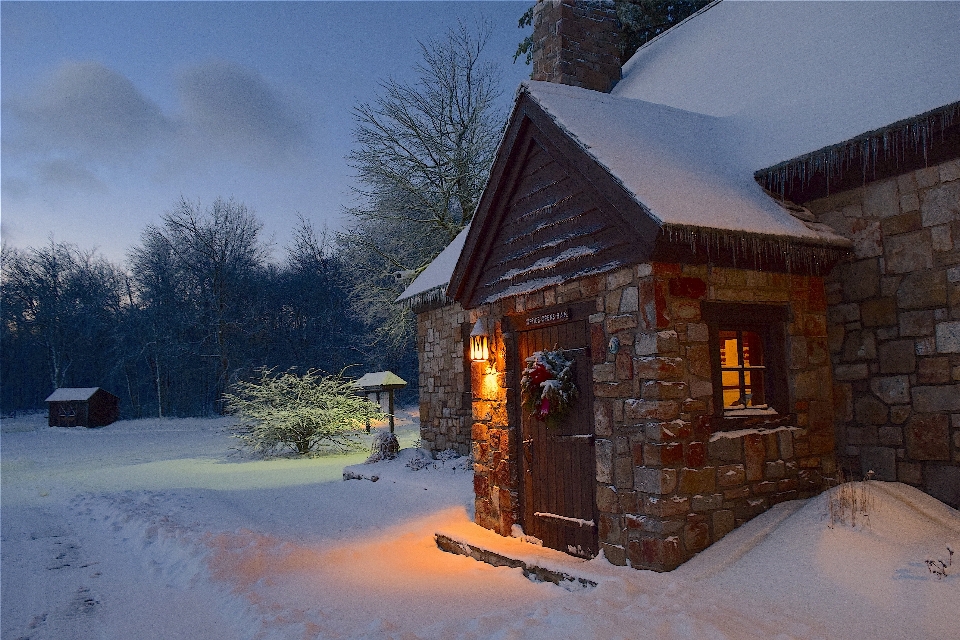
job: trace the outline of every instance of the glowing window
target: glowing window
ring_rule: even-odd
[[[740,418],[752,419],[758,416],[787,416],[790,405],[786,358],[788,339],[786,330],[790,315],[789,307],[785,305],[717,302],[704,301],[702,305],[703,318],[708,323],[713,390],[713,408],[715,417],[730,418],[719,430],[740,428]]]
[[[764,391],[765,371],[763,343],[760,335],[756,331],[734,330],[723,330],[719,331],[722,398],[724,411],[748,409],[768,409]]]

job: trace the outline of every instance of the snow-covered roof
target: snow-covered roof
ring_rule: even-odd
[[[713,5],[643,46],[623,67],[623,78],[612,91],[613,96],[646,101],[734,121],[740,127],[744,159],[753,172],[960,100],[960,2],[767,2],[726,0]]]
[[[813,243],[846,246],[847,241],[826,228],[810,225],[794,217],[767,195],[753,178],[754,170],[740,145],[741,130],[737,122],[640,100],[621,97],[554,83],[530,81],[524,89],[561,128],[630,192],[662,226],[703,228],[782,237]]]
[[[711,5],[645,45],[624,66],[622,79],[609,95],[560,84],[530,81],[521,86],[517,100],[527,95],[582,149],[618,181],[673,240],[732,233],[754,234],[772,239],[779,247],[781,240],[835,250],[850,243],[823,225],[804,222],[779,205],[756,183],[755,174],[821,150],[885,128],[948,106],[941,119],[953,119],[960,96],[960,2],[766,2],[727,0]],[[464,232],[400,297],[407,304],[446,299],[447,285],[466,239]]]
[[[469,223],[442,252],[430,263],[395,301],[399,303],[404,303],[414,307],[441,300],[445,297],[447,286],[460,254],[470,227]]]
[[[406,386],[407,382],[395,374],[389,371],[367,373],[355,382],[356,387],[368,389],[378,388],[401,388]]]
[[[46,398],[45,402],[85,401],[90,399],[95,392],[99,390],[99,387],[91,388],[59,388],[53,392],[50,396]]]

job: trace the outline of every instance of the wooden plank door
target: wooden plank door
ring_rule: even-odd
[[[525,366],[524,359],[537,351],[552,350],[557,347],[564,349],[566,357],[573,359],[578,395],[566,417],[556,424],[537,420],[521,407],[523,502],[524,532],[540,539],[545,546],[583,557],[593,557],[598,553],[597,518],[595,503],[595,463],[592,400],[592,368],[588,350],[589,339],[586,320],[581,320],[517,333],[517,342],[520,370]]]

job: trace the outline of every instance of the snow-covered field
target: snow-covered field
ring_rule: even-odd
[[[352,469],[380,480],[341,480],[344,466],[361,462],[365,454],[309,459],[253,460],[235,455],[223,420],[127,420],[98,430],[46,428],[43,415],[2,421],[2,514],[2,639],[103,639],[526,638],[935,639],[960,638],[960,555],[944,579],[928,572],[925,559],[948,559],[947,544],[960,551],[960,513],[902,484],[868,483],[872,505],[867,525],[830,527],[825,498],[783,504],[738,530],[672,574],[658,574],[614,567],[601,558],[586,563],[515,539],[498,538],[472,524],[472,474],[463,460],[415,471],[408,466],[410,450],[400,460]],[[574,591],[525,579],[519,569],[496,568],[437,550],[432,537],[437,531],[478,541],[596,581],[598,587]],[[414,415],[398,425],[402,446],[412,446],[417,427]]]

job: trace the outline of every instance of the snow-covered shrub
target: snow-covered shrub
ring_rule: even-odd
[[[436,454],[436,460],[443,462],[454,460],[460,457],[460,454],[455,450],[449,447],[448,449],[441,451]]]
[[[371,453],[365,463],[372,463],[395,458],[399,450],[399,442],[395,434],[387,431],[381,431],[375,436],[371,447]]]
[[[289,371],[276,375],[272,369],[264,369],[257,380],[237,382],[232,393],[225,394],[226,413],[236,416],[238,421],[233,428],[234,436],[240,440],[241,447],[265,455],[277,454],[289,448],[302,456],[315,452],[323,445],[332,445],[342,450],[354,448],[359,444],[359,431],[370,421],[382,420],[387,417],[376,404],[356,394],[352,380],[340,374],[323,376],[317,370],[309,370],[301,376]]]
[[[453,449],[449,449],[432,454],[422,448],[403,449],[400,455],[405,461],[405,466],[413,471],[428,470],[447,470],[455,472],[472,470],[472,458],[468,456],[462,456]]]
[[[419,471],[433,464],[433,460],[429,452],[417,447],[404,450],[404,456],[406,459],[405,466],[413,471]]]

